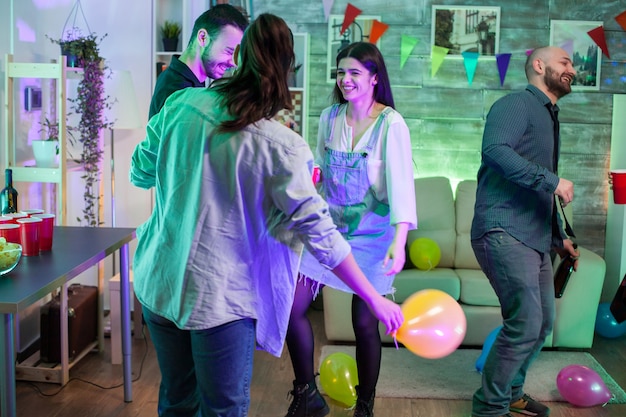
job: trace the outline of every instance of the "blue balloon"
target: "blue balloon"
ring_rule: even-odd
[[[488,336],[487,336],[483,345],[482,352],[475,364],[476,370],[480,373],[482,373],[487,357],[496,338],[499,332],[502,328],[502,326],[498,326],[490,332]]]
[[[626,321],[619,323],[616,320],[610,310],[610,303],[600,303],[598,307],[595,325],[595,331],[600,335],[607,338],[616,338],[626,334]]]

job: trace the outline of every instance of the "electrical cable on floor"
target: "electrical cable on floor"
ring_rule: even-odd
[[[47,393],[43,392],[39,386],[32,382],[26,381],[18,381],[30,386],[35,391],[40,395],[44,397],[52,397],[57,395],[65,389],[71,382],[76,381],[91,385],[100,389],[107,390],[115,389],[123,386],[125,384],[123,382],[115,385],[106,387],[84,379],[77,377],[71,377],[68,382],[54,393]],[[132,379],[132,383],[138,381],[141,377],[144,364],[146,358],[148,353],[149,349],[148,341],[145,332],[145,323],[141,329],[142,334],[145,345],[145,350],[142,358],[140,364],[139,371],[136,378]]]

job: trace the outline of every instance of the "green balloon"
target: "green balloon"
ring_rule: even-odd
[[[409,256],[412,263],[419,269],[428,271],[435,268],[439,264],[441,257],[441,252],[437,243],[433,239],[423,237],[415,240],[411,245],[409,249]]]
[[[324,359],[320,365],[320,380],[321,386],[326,394],[331,398],[350,407],[355,406],[357,397],[356,388],[358,384],[358,373],[355,359],[346,353],[337,352],[329,355]]]

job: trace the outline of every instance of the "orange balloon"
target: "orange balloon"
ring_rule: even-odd
[[[458,302],[448,294],[440,290],[432,289],[427,289],[415,293],[405,300],[401,307],[405,318],[403,325],[397,330],[396,337],[405,347],[418,356],[430,359],[442,358],[456,350],[463,340],[466,332],[466,318],[462,309]]]

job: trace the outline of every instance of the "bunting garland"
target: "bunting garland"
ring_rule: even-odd
[[[386,24],[381,22],[376,19],[374,19],[372,23],[372,27],[370,33],[369,42],[375,44],[388,28],[390,26]]]
[[[605,34],[603,25],[596,28],[587,32],[588,34],[600,48],[606,57],[610,60],[610,57],[606,41]]]
[[[498,68],[498,70],[500,78],[500,86],[503,86],[510,59],[512,55],[511,53],[504,53],[502,54],[496,54],[496,60]]]
[[[464,64],[469,85],[471,86],[475,73],[477,66],[479,54],[478,52],[471,52],[467,51],[462,53],[462,55],[464,60]]]
[[[340,36],[344,33],[362,12],[362,10],[354,6],[350,3],[347,3],[346,10],[344,14],[344,18],[340,32]]]
[[[401,55],[400,68],[403,68],[411,53],[419,41],[417,38],[406,35],[402,35],[401,42]]]
[[[402,33],[400,51],[400,70],[404,67],[419,39]],[[435,77],[449,51],[448,48],[433,45],[431,51],[431,77]],[[586,32],[607,58],[611,60],[603,25]],[[465,69],[469,84],[472,84],[477,66],[479,54],[475,52],[462,52]],[[352,4],[348,2],[345,12],[340,34],[344,33],[363,11]],[[499,53],[495,55],[501,86],[503,86],[512,53]],[[377,43],[390,26],[376,19],[374,19],[370,30],[369,39],[370,43]],[[334,0],[323,0],[324,15],[327,22],[328,21]],[[626,31],[626,10],[615,17],[615,21]],[[573,41],[569,40],[560,46],[571,56],[573,52]],[[525,51],[527,57],[532,53],[533,49],[529,49]]]

